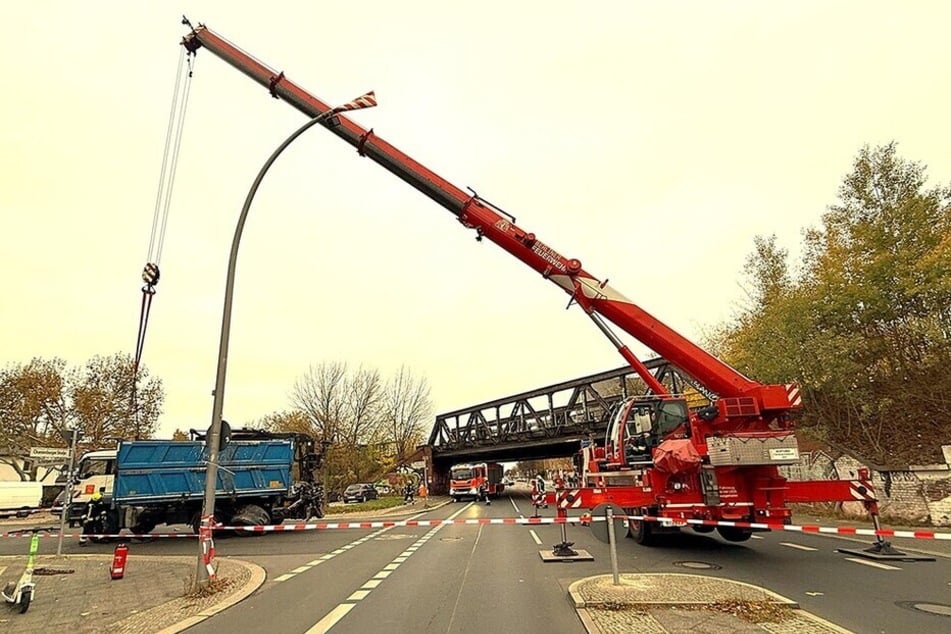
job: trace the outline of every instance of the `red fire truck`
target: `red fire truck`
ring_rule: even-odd
[[[503,475],[503,465],[493,462],[482,462],[480,463],[469,463],[453,465],[450,470],[450,489],[449,494],[453,502],[469,498],[481,500],[488,502],[490,497],[495,498],[499,497],[504,490]]]

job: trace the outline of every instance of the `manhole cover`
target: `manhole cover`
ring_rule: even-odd
[[[906,601],[896,603],[900,606],[900,607],[913,610],[941,616],[946,616],[951,617],[951,605],[924,602]]]
[[[677,561],[672,564],[676,566],[692,569],[717,570],[722,568],[719,565],[706,562],[696,561]]]

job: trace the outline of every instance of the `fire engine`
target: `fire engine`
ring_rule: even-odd
[[[853,480],[792,481],[783,476],[779,467],[799,460],[793,417],[803,404],[797,384],[763,384],[747,377],[685,338],[584,267],[579,259],[565,256],[517,223],[515,217],[473,192],[458,188],[369,130],[336,113],[319,121],[328,130],[356,148],[360,156],[369,158],[446,209],[481,242],[488,239],[569,295],[571,304],[580,308],[639,376],[646,387],[643,395],[625,398],[611,415],[606,437],[585,444],[580,459],[583,479],[577,487],[545,493],[562,514],[571,509],[596,509],[607,503],[621,508],[632,518],[628,532],[640,543],[649,544],[658,531],[689,524],[702,533],[716,529],[728,541],[748,540],[754,528],[742,526],[749,523],[779,525],[791,523],[791,504],[805,502],[857,501],[865,504],[878,528],[877,503],[865,469]],[[198,25],[181,42],[191,55],[205,48],[264,87],[272,97],[284,101],[311,118],[324,117],[332,108],[280,73],[258,61],[205,26]],[[686,395],[674,393],[641,362],[611,328],[612,323],[691,377],[708,400],[702,407],[690,407]]]
[[[453,502],[467,498],[480,499],[488,501],[489,497],[498,498],[504,490],[503,475],[503,465],[493,462],[483,462],[481,463],[470,463],[453,465],[450,470],[450,489],[449,494]]]

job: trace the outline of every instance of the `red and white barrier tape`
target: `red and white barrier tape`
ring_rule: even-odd
[[[605,521],[606,517],[585,515],[577,517],[479,518],[387,521],[383,520],[347,522],[326,522],[249,526],[216,526],[214,530],[219,531],[227,530],[257,533],[272,532],[290,532],[314,530],[355,529],[371,529],[397,527],[430,527],[452,525],[532,525],[589,523],[593,521]],[[720,526],[766,530],[808,533],[870,536],[917,539],[951,540],[951,533],[926,530],[871,529],[846,526],[842,527],[828,527],[816,525],[800,525],[716,520],[678,519],[639,515],[626,516],[618,515],[616,519],[655,522],[668,526],[700,525],[713,527]],[[177,534],[150,533],[146,534],[104,534],[86,535],[87,538],[153,539],[158,538],[194,538],[198,536],[190,533]],[[2,537],[30,537],[33,530],[20,530],[4,533]],[[59,537],[59,532],[39,531],[42,537]],[[82,533],[64,533],[63,537],[80,537]]]

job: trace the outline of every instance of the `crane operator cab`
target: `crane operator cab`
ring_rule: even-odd
[[[678,397],[637,396],[626,399],[617,407],[606,431],[605,446],[614,448],[612,461],[624,465],[646,465],[652,463],[652,449],[671,433],[683,426],[683,436],[689,435],[689,413],[685,400]]]

